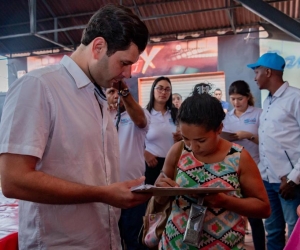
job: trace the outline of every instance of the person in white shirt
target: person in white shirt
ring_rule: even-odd
[[[118,136],[108,112],[104,93],[101,88],[116,86],[121,79],[131,77],[131,65],[135,63],[148,43],[148,30],[144,23],[128,8],[118,5],[106,5],[93,15],[83,33],[81,43],[70,57],[65,56],[60,63],[30,72],[12,84],[6,96],[0,127],[0,164],[2,191],[6,197],[19,199],[19,249],[50,249],[71,250],[121,249],[118,222],[121,208],[129,208],[145,202],[150,196],[131,193],[131,187],[144,183],[144,177],[126,182],[120,182],[119,173],[119,155]]]
[[[288,235],[290,235],[298,218],[295,210],[300,203],[300,107],[300,89],[289,86],[289,83],[283,80],[283,73],[285,65],[285,60],[276,53],[265,53],[259,58],[257,63],[246,65],[255,71],[255,80],[259,88],[269,90],[269,94],[263,104],[263,111],[260,118],[259,135],[259,151],[260,161],[258,165],[270,200],[272,211],[271,215],[265,222],[265,226],[267,233],[267,246],[268,250],[280,250],[284,248],[285,242],[285,233],[286,223],[288,226]]]
[[[168,151],[175,142],[181,140],[181,133],[177,131],[176,122],[177,108],[173,107],[172,102],[172,86],[169,78],[162,76],[155,79],[151,88],[149,104],[147,104],[146,109],[151,113],[151,122],[148,133],[147,132],[145,143],[146,148],[144,153],[146,164],[146,171],[145,173],[146,179],[145,183],[153,185],[159,175],[164,163],[164,161]]]
[[[251,156],[254,160],[257,165],[259,161],[258,138],[258,132],[260,117],[262,110],[261,108],[254,107],[254,98],[250,90],[249,86],[244,80],[239,80],[232,83],[229,88],[229,95],[231,104],[234,108],[226,114],[225,118],[223,121],[223,131],[233,133],[231,141],[244,147],[249,152]],[[254,218],[248,218],[252,231],[252,236],[255,249],[260,249],[261,250],[265,249],[265,231],[262,219]]]
[[[125,83],[122,81],[120,87],[126,91],[118,92],[117,88],[106,88],[106,94],[107,100],[114,123],[117,124],[120,149],[120,175],[121,181],[126,181],[134,179],[144,175],[145,174],[144,149],[145,138],[149,127],[150,119],[150,115],[148,111],[141,108],[130,93]],[[143,219],[146,209],[146,202],[137,206],[127,209],[122,209],[119,224],[121,239],[125,245],[122,249],[133,250],[138,250],[147,249],[146,247],[139,243],[138,238],[139,233],[143,224]],[[120,98],[119,107],[118,106],[118,98]]]

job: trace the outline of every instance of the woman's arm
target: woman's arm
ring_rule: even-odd
[[[170,149],[165,159],[164,165],[162,170],[163,174],[160,174],[157,179],[155,183],[155,186],[162,187],[177,187],[179,186],[175,181],[174,179],[177,168],[178,160],[182,150],[182,141],[174,144]],[[156,202],[162,204],[167,201],[169,197],[155,197]],[[166,176],[168,177],[166,179],[165,175]]]
[[[243,198],[239,198],[227,195],[223,193],[212,195],[205,197],[205,201],[206,205],[214,207],[221,207],[226,209],[237,213],[244,216],[258,218],[266,218],[270,216],[271,210],[269,200],[258,169],[256,164],[250,155],[247,150],[243,149],[241,153],[239,168],[239,179]]]
[[[158,163],[156,156],[152,154],[146,150],[144,152],[144,157],[146,162],[149,167],[156,167],[156,166]]]
[[[258,135],[253,134],[247,131],[239,131],[235,132],[235,133],[237,137],[237,140],[247,139],[257,144],[259,143],[259,140]]]

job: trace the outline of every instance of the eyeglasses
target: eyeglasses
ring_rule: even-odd
[[[162,86],[158,86],[154,88],[160,93],[163,93],[165,90],[166,93],[170,93],[171,92],[171,88],[168,87],[164,88]]]

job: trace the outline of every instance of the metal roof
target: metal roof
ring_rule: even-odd
[[[116,1],[94,0],[2,0],[0,4],[0,55],[10,57],[25,56],[41,54],[61,53],[74,50],[79,44],[83,29],[94,12],[107,3],[119,3],[132,9],[146,24],[150,33],[150,42],[162,42],[183,39],[190,39],[209,36],[232,35],[239,33],[249,33],[249,28],[257,30],[263,24],[269,25],[268,14],[270,9],[266,10],[266,5],[258,6],[264,10],[255,10],[256,6],[249,9],[244,7],[250,1],[216,0],[122,0]],[[287,17],[297,21],[293,23],[294,30],[300,30],[300,0],[273,0],[252,0],[252,2],[268,4],[273,9],[278,10]],[[36,24],[36,32],[32,27]]]

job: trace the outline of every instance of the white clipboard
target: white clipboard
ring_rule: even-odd
[[[175,187],[158,187],[151,185],[149,185],[145,184],[147,185],[142,185],[135,187],[134,187],[130,190],[135,193],[151,193],[155,196],[174,196],[179,195],[200,194],[204,194],[202,195],[210,194],[214,194],[222,192],[224,193],[229,192],[236,191],[237,189],[230,188],[210,187],[199,187],[195,188]]]

